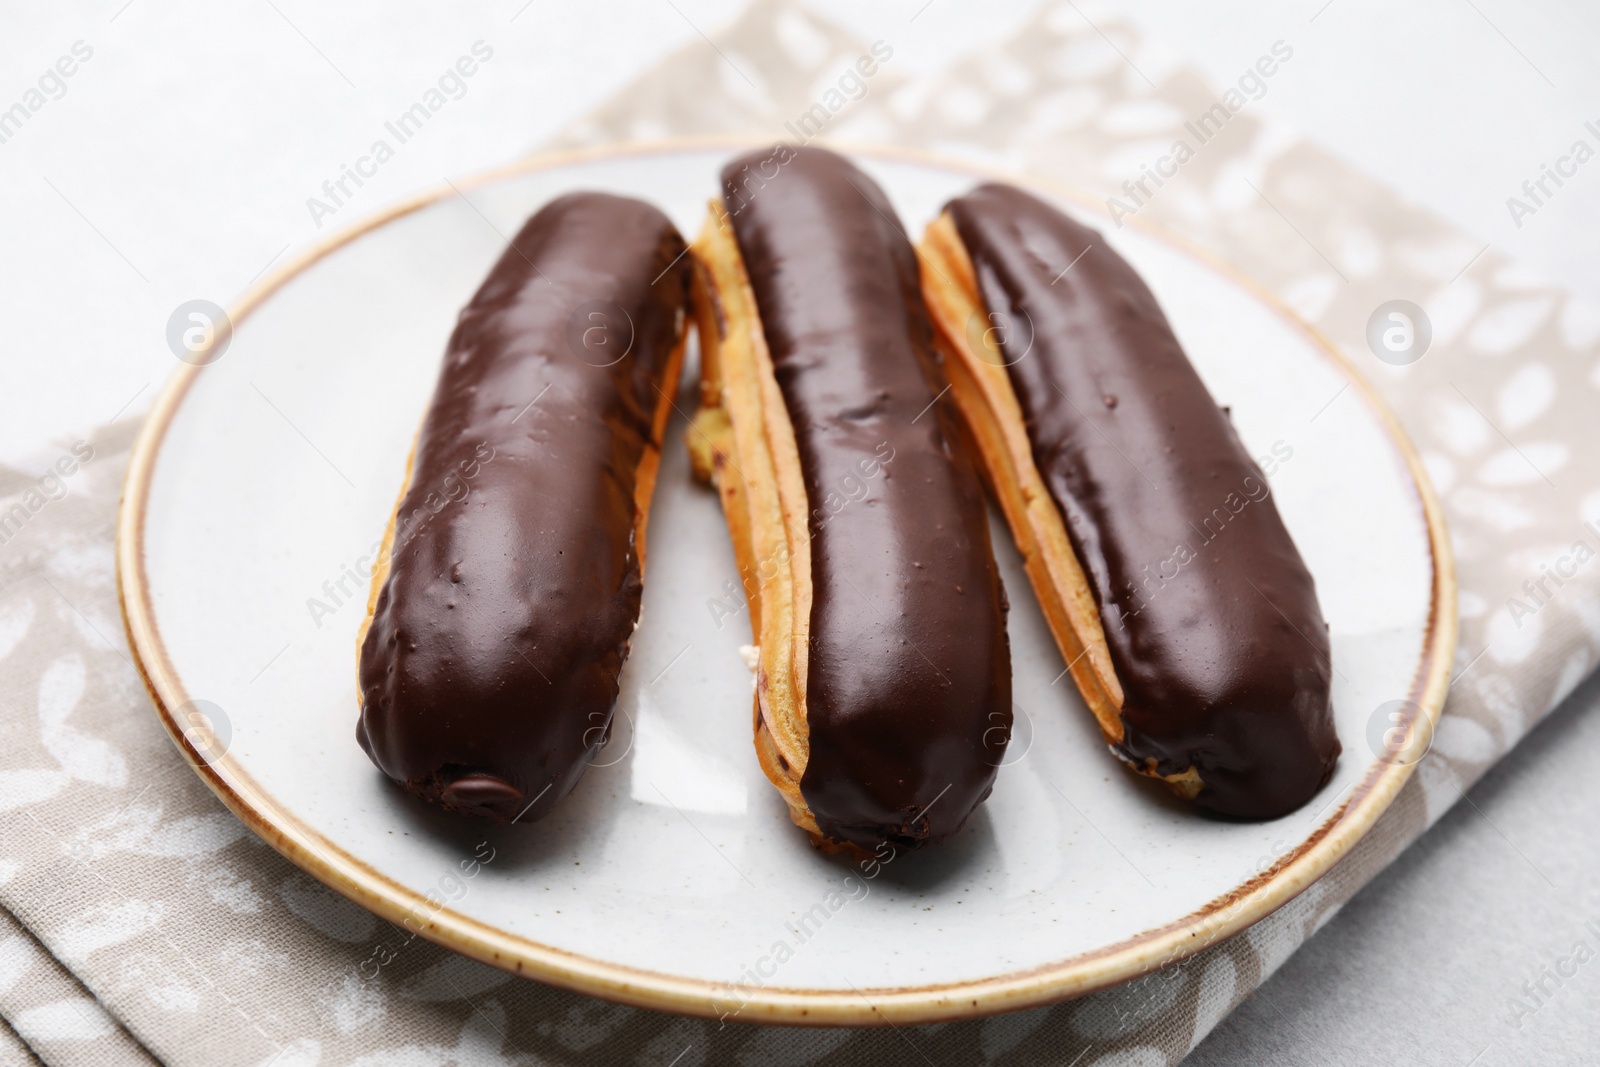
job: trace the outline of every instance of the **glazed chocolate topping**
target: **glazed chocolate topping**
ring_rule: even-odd
[[[640,608],[641,582],[636,543],[636,470],[653,436],[653,413],[672,384],[663,380],[684,321],[690,270],[683,240],[663,213],[640,201],[596,193],[575,193],[550,202],[527,222],[458,319],[415,451],[411,477],[398,509],[390,569],[361,651],[358,740],[380,770],[412,792],[450,808],[501,820],[532,821],[569,793],[608,734],[621,669]]]
[[[795,433],[810,512],[813,593],[806,703],[810,754],[799,788],[824,835],[873,849],[886,840],[906,849],[937,841],[957,831],[992,787],[1011,722],[1011,683],[1003,588],[991,552],[981,486],[949,410],[935,399],[944,389],[913,251],[880,187],[847,160],[824,150],[781,146],[735,159],[723,170],[724,200],[752,285],[775,372]]]
[[[1196,767],[1205,785],[1195,803],[1220,813],[1257,818],[1280,816],[1300,806],[1328,780],[1340,751],[1331,718],[1329,640],[1311,576],[1282,523],[1264,477],[1184,354],[1151,291],[1101,236],[1019,189],[988,183],[947,205],[968,254],[1024,416],[1036,466],[1063,516],[1070,541],[1094,591],[1115,671],[1124,691],[1122,754],[1167,776]]]

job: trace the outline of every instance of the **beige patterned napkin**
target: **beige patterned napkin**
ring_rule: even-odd
[[[244,830],[186,767],[158,725],[129,659],[118,618],[111,525],[134,425],[116,424],[0,477],[0,733],[0,1045],[0,1064],[32,1055],[47,1063],[277,1064],[673,1064],[1069,1064],[1129,1067],[1175,1063],[1397,853],[1417,837],[1591,669],[1600,645],[1600,521],[1600,428],[1593,422],[1600,315],[1314,147],[1262,121],[1251,107],[1294,56],[1294,40],[1260,42],[1260,60],[1229,86],[1212,86],[1121,24],[1092,24],[1070,3],[1048,9],[1011,38],[930,81],[901,74],[891,57],[858,89],[839,78],[870,47],[789,3],[758,3],[733,27],[670,58],[560,140],[565,145],[724,133],[884,142],[975,158],[1079,187],[1178,231],[1268,286],[1335,341],[1387,395],[1422,452],[1449,515],[1460,569],[1462,633],[1456,680],[1431,752],[1380,824],[1324,880],[1254,928],[1162,973],[1075,1002],[976,1022],[865,1031],[740,1027],[616,1006],[510,976],[414,941],[371,981],[356,970],[378,944],[400,945],[405,935],[309,879]],[[1375,312],[1394,299],[1418,304],[1411,354],[1427,322],[1432,338],[1421,358],[1397,367],[1377,360],[1367,334]]]

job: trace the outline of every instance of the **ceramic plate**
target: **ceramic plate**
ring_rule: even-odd
[[[1002,524],[993,536],[1009,598],[1017,726],[992,796],[944,846],[869,869],[811,848],[758,768],[750,737],[751,680],[738,651],[750,638],[718,498],[689,478],[683,412],[671,424],[652,514],[650,572],[611,740],[570,798],[540,824],[493,828],[428,809],[389,785],[358,748],[355,658],[373,550],[384,529],[455,317],[526,216],[559,193],[590,187],[648,198],[690,235],[698,229],[721,162],[742,145],[669,145],[535,160],[444,188],[331,239],[269,278],[231,310],[235,328],[220,359],[183,369],[160,398],[135,451],[120,518],[118,563],[127,627],[162,720],[208,785],[259,834],[316,878],[408,930],[500,967],[603,997],[677,1011],[758,1021],[869,1025],[966,1017],[1060,1000],[1147,972],[1246,927],[1304,890],[1369,829],[1408,775],[1416,752],[1393,747],[1410,722],[1425,736],[1441,705],[1455,638],[1453,572],[1437,506],[1400,428],[1332,348],[1250,284],[1172,239],[1143,227],[1112,228],[1068,192],[1039,190],[1100,228],[1151,284],[1203,377],[1255,456],[1275,456],[1270,482],[1285,522],[1314,574],[1332,636],[1334,710],[1344,753],[1331,782],[1300,812],[1270,823],[1204,818],[1116,763],[1069,681]],[[987,176],[967,165],[865,149],[854,156],[886,188],[913,236],[947,199]],[[364,967],[380,972],[383,946]]]

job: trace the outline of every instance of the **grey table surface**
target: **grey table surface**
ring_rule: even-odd
[[[1307,1067],[1405,1064],[1414,1067],[1485,1067],[1600,1063],[1600,773],[1600,676],[1590,677],[1435,826],[1352,900],[1185,1060],[1185,1067],[1268,1064]]]

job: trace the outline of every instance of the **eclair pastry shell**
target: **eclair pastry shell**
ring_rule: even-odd
[[[1041,609],[1073,679],[1114,754],[1142,774],[1161,779],[1180,796],[1191,801],[1204,785],[1194,766],[1178,774],[1160,775],[1151,761],[1142,765],[1129,759],[1117,749],[1125,734],[1121,713],[1125,695],[1114,670],[1093,591],[1070,542],[1062,516],[1036,466],[1021,410],[1001,353],[992,340],[972,264],[948,210],[929,224],[917,250],[924,267],[921,275],[925,299],[934,323],[952,395],[980,454],[985,478],[1007,519]]]
[[[847,847],[823,835],[799,788],[809,757],[809,736],[805,714],[808,637],[812,595],[808,504],[793,427],[774,374],[755,299],[736,240],[719,200],[712,200],[705,223],[691,247],[697,263],[693,296],[702,361],[700,406],[687,439],[695,474],[718,489],[751,616],[752,635],[758,649],[753,717],[755,745],[761,768],[786,800],[791,820],[810,834],[814,843],[829,851]]]

